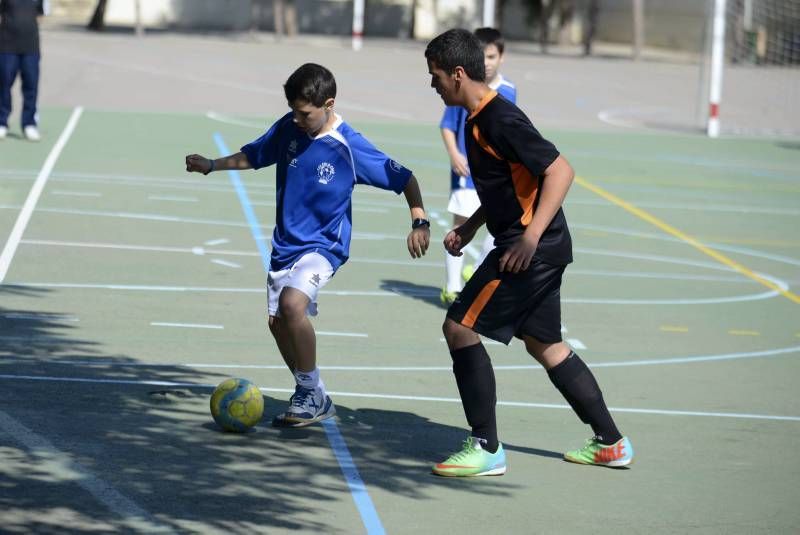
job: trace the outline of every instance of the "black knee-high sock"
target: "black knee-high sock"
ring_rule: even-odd
[[[451,351],[451,356],[453,360],[453,370],[467,420],[472,429],[472,436],[483,439],[487,442],[482,447],[492,453],[496,452],[499,446],[497,434],[495,410],[496,400],[496,387],[495,378],[490,358],[482,343]]]
[[[554,385],[562,394],[583,422],[590,425],[601,443],[612,444],[622,438],[609,412],[604,400],[599,386],[590,370],[577,354],[572,351],[566,359],[548,371],[550,379]]]

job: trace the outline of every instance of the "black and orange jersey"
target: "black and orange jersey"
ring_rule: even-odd
[[[545,171],[559,156],[559,152],[553,144],[542,137],[525,114],[517,106],[491,90],[482,100],[476,110],[471,113],[466,122],[466,145],[468,162],[478,195],[485,212],[487,229],[494,236],[496,247],[506,247],[512,244],[523,232],[532,219],[539,200],[539,195]],[[539,260],[556,265],[565,265],[572,261],[571,239],[563,210],[560,208],[541,237],[535,255]]]

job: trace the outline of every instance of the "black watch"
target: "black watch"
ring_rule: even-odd
[[[421,227],[425,226],[429,228],[430,228],[430,222],[426,219],[421,218],[417,218],[413,220],[412,225],[412,230]]]

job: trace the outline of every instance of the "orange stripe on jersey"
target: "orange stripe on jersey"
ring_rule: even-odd
[[[461,324],[472,329],[478,317],[496,290],[500,282],[499,278],[491,281],[483,287],[461,321]]]
[[[510,163],[511,169],[512,179],[516,196],[522,210],[522,215],[519,221],[525,226],[529,225],[533,217],[533,207],[538,188],[538,180],[534,178],[526,167],[519,163]]]
[[[497,92],[495,90],[491,90],[486,94],[484,96],[478,104],[476,108],[472,111],[467,119],[468,120],[472,119],[475,116],[496,96],[497,96]]]
[[[479,130],[477,124],[474,124],[473,127],[472,134],[474,138],[481,148],[495,158],[495,159],[502,160],[502,159],[496,152],[488,143]]]

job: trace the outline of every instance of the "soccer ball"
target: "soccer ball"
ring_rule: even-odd
[[[263,396],[257,386],[247,380],[239,378],[229,378],[218,385],[211,396],[210,403],[211,414],[216,423],[226,431],[243,432],[254,426],[261,418],[263,414]]]

